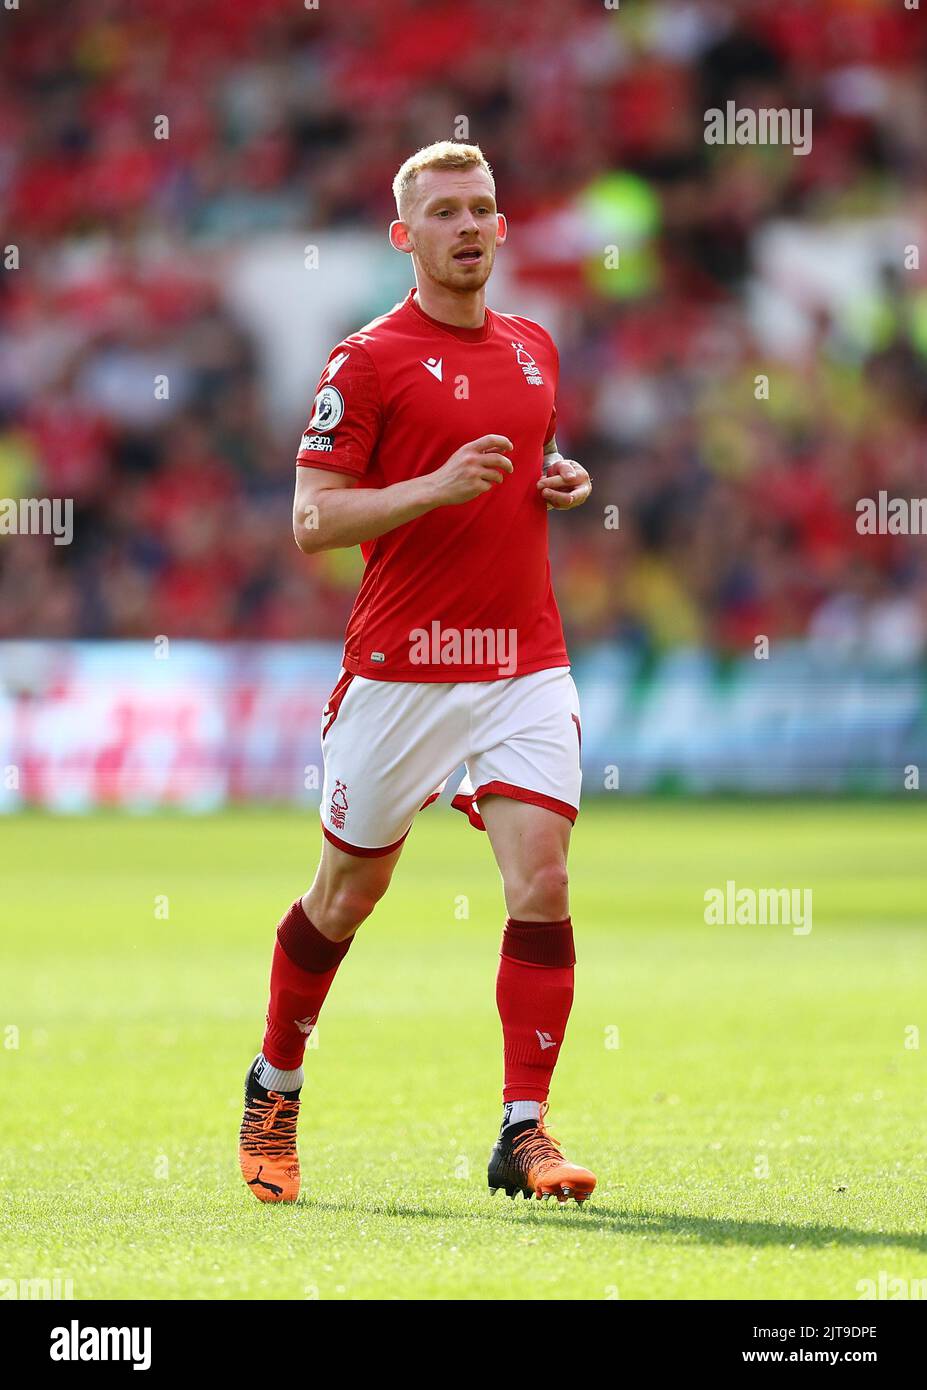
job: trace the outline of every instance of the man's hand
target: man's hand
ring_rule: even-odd
[[[558,457],[547,465],[548,471],[537,481],[537,488],[550,509],[565,510],[577,507],[587,500],[591,492],[591,480],[587,471],[577,462]]]
[[[506,475],[513,471],[513,464],[502,451],[511,451],[514,447],[511,440],[502,435],[488,434],[462,446],[439,468],[422,479],[429,489],[432,505],[437,506],[463,504],[488,491],[494,486],[502,483]]]

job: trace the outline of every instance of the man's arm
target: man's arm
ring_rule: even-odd
[[[486,435],[461,447],[444,465],[429,474],[379,488],[356,488],[356,477],[313,467],[298,467],[292,524],[297,545],[306,554],[350,546],[376,538],[437,507],[464,503],[500,484],[514,467],[502,451],[512,451],[512,442],[502,435]]]
[[[575,461],[563,459],[557,447],[556,438],[552,437],[544,446],[543,474],[536,484],[549,509],[565,510],[580,505],[587,500],[591,492],[591,479],[586,469]]]
[[[306,467],[298,467],[293,514],[294,537],[299,548],[306,554],[358,544],[363,540],[371,540],[429,510],[431,505],[423,479],[411,479],[380,489],[356,488],[357,479],[350,475]]]

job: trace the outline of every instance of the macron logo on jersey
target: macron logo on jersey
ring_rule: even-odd
[[[421,363],[440,383],[442,380],[443,362],[443,358],[437,359],[432,357],[427,360],[422,360]]]

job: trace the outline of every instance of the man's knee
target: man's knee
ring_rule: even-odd
[[[516,918],[522,917],[548,921],[559,920],[568,914],[569,882],[566,864],[559,855],[553,855],[548,858],[542,858],[535,864],[521,868],[521,872],[510,877],[505,886],[510,915]]]
[[[352,935],[364,920],[371,914],[388,887],[389,877],[380,873],[362,871],[355,875],[340,875],[328,882],[316,883],[304,899],[304,907],[319,931],[333,941],[341,941]]]

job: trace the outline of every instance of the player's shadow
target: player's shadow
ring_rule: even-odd
[[[858,1230],[850,1227],[814,1224],[796,1224],[703,1217],[650,1210],[635,1212],[610,1212],[589,1207],[579,1211],[573,1204],[555,1207],[552,1200],[543,1204],[515,1199],[523,1221],[542,1224],[546,1231],[560,1227],[574,1236],[578,1229],[607,1230],[615,1234],[668,1236],[701,1244],[761,1246],[780,1245],[810,1248],[830,1246],[899,1247],[927,1254],[927,1233]],[[406,1205],[400,1202],[388,1201],[370,1204],[369,1198],[355,1203],[349,1199],[318,1200],[307,1194],[298,1204],[335,1214],[358,1211],[408,1219],[472,1222],[494,1216],[492,1207],[485,1213]],[[497,1205],[506,1199],[496,1198]]]

